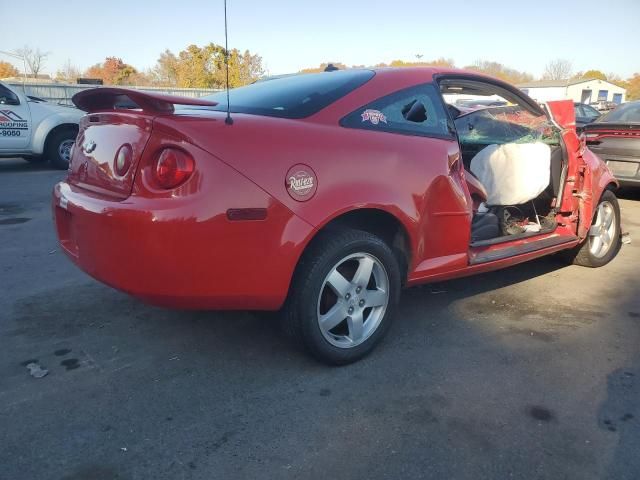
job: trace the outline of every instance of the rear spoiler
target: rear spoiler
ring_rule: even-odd
[[[217,102],[194,98],[161,94],[138,90],[108,87],[104,88],[98,87],[79,92],[72,97],[72,102],[80,109],[89,113],[120,108],[129,109],[141,109],[145,112],[153,114],[165,114],[174,112],[174,105],[216,106]]]
[[[592,122],[584,126],[585,131],[588,130],[640,130],[640,123],[626,123],[604,122]]]

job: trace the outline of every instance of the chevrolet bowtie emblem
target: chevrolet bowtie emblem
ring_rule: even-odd
[[[91,141],[84,145],[83,144],[83,148],[84,152],[88,154],[93,152],[94,151],[96,147],[96,143],[93,141]]]

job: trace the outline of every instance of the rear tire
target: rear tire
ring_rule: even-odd
[[[319,361],[332,365],[343,365],[357,361],[369,353],[382,339],[389,329],[399,299],[401,284],[401,274],[398,260],[389,246],[379,238],[367,232],[356,230],[341,230],[321,233],[301,259],[293,279],[288,298],[282,313],[283,326],[291,338]]]
[[[566,254],[567,259],[572,263],[583,266],[592,268],[604,266],[616,256],[621,246],[621,231],[620,210],[617,198],[611,190],[606,190],[603,194],[594,210],[592,225],[585,241]]]
[[[68,169],[70,158],[71,148],[75,142],[77,134],[77,130],[70,128],[66,128],[53,132],[47,139],[45,151],[45,155],[52,165],[55,168],[63,170]]]

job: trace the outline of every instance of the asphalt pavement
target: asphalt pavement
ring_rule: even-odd
[[[366,359],[349,367],[329,368],[313,361],[288,344],[271,317],[253,313],[180,312],[151,307],[90,279],[69,262],[57,245],[51,218],[50,191],[65,173],[19,160],[0,160],[0,480],[204,479],[640,479],[640,192],[623,192],[623,222],[633,239],[608,266],[598,269],[567,266],[550,257],[489,274],[410,289],[404,292],[396,322],[386,340]]]

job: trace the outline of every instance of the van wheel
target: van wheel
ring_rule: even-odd
[[[573,251],[572,260],[574,264],[589,267],[598,267],[603,266],[610,262],[617,254],[621,246],[621,231],[620,210],[618,201],[614,193],[607,189],[603,194],[595,210],[593,217],[593,221],[586,240]]]
[[[343,230],[322,233],[302,258],[295,274],[282,318],[285,329],[296,342],[317,359],[327,364],[340,365],[354,362],[368,354],[381,340],[387,332],[398,303],[401,285],[399,262],[389,246],[375,235],[360,230]]]
[[[66,128],[55,132],[51,134],[47,141],[45,152],[46,158],[48,158],[53,167],[60,169],[68,169],[71,156],[71,149],[74,145],[77,134],[76,130],[70,128]]]

